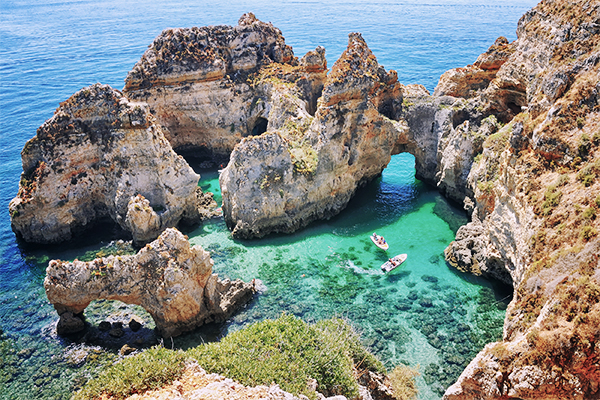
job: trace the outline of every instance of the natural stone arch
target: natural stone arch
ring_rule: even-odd
[[[158,238],[143,248],[135,255],[102,257],[89,262],[76,261],[68,262],[54,260],[49,263],[44,284],[47,296],[60,316],[57,329],[60,334],[82,330],[84,325],[81,315],[90,302],[100,299],[119,300],[128,304],[140,305],[153,317],[159,334],[164,337],[176,336],[186,331],[192,330],[206,323],[224,321],[237,309],[251,299],[255,290],[253,282],[249,284],[241,281],[219,280],[217,275],[212,273],[213,262],[209,254],[197,245],[191,246],[184,235],[176,229],[168,228]]]
[[[340,212],[360,187],[381,174],[394,153],[409,152],[415,157],[416,174],[418,178],[432,184],[437,184],[443,180],[439,171],[440,161],[451,163],[456,161],[456,154],[440,159],[440,144],[453,133],[452,119],[458,100],[452,97],[431,97],[424,87],[416,85],[405,86],[398,83],[395,71],[386,72],[376,61],[360,34],[354,33],[349,36],[348,48],[334,65],[327,79],[314,119],[303,117],[298,124],[292,116],[276,130],[271,130],[260,136],[248,138],[237,145],[231,155],[230,162],[220,176],[225,220],[235,236],[245,238],[260,237],[273,232],[292,232],[318,219],[326,219]],[[448,174],[446,187],[450,193],[462,185]],[[470,169],[470,159],[461,168]],[[466,174],[459,174],[458,178],[466,181]],[[456,197],[464,196],[464,189]],[[469,107],[461,103],[460,108]]]

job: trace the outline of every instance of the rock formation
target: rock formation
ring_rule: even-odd
[[[439,179],[438,149],[441,138],[449,135],[454,129],[452,121],[459,100],[451,97],[432,98],[422,86],[401,86],[394,71],[387,72],[379,64],[360,34],[354,33],[349,36],[348,48],[334,65],[326,81],[313,118],[305,109],[301,100],[291,101],[296,107],[288,106],[280,124],[271,124],[263,135],[243,139],[233,151],[228,165],[221,174],[220,181],[223,197],[224,218],[235,236],[246,238],[263,236],[272,232],[292,232],[315,220],[329,218],[343,210],[359,187],[378,176],[390,161],[391,155],[406,151],[416,156],[417,177],[433,183]],[[461,187],[456,181],[461,178],[465,182],[473,158],[465,161],[466,172],[457,177],[443,176],[453,187]],[[277,92],[290,99],[298,98],[296,87],[282,85]]]
[[[53,304],[60,317],[57,327],[58,333],[68,333],[84,329],[84,324],[81,315],[90,302],[97,299],[117,300],[142,306],[154,319],[159,334],[164,337],[177,336],[183,332],[192,330],[208,322],[220,322],[226,320],[233,312],[252,298],[255,286],[241,281],[219,280],[217,275],[212,273],[213,262],[209,254],[197,245],[190,247],[186,237],[174,228],[168,228],[154,241],[148,244],[135,255],[102,257],[89,262],[52,260],[48,265],[44,285],[49,301]]]
[[[445,394],[446,400],[515,398],[526,399],[591,399],[600,397],[600,352],[597,344],[600,336],[600,240],[598,236],[600,201],[600,3],[592,1],[544,1],[521,18],[517,31],[518,39],[511,44],[501,43],[504,60],[492,79],[482,79],[481,86],[471,81],[473,74],[453,72],[442,78],[436,92],[464,96],[466,102],[477,104],[484,115],[493,115],[503,126],[483,142],[483,148],[468,176],[466,204],[472,212],[472,222],[460,229],[454,242],[446,250],[447,260],[461,270],[495,277],[511,283],[514,288],[514,297],[507,310],[503,341],[487,345]]]
[[[299,400],[306,399],[305,395],[299,398],[281,389],[278,385],[273,383],[269,386],[261,385],[254,387],[245,386],[228,378],[213,373],[209,374],[195,362],[190,362],[186,364],[185,369],[181,377],[169,384],[161,388],[131,395],[125,400],[164,400],[168,399],[187,400],[199,400],[242,399],[250,400],[257,399],[280,400]],[[338,398],[331,398],[331,400],[342,400]]]
[[[37,135],[26,144],[22,152],[23,172],[17,197],[10,202],[10,211],[13,230],[27,242],[52,243],[69,240],[95,222],[109,218],[131,233],[135,241],[142,242],[154,239],[167,227],[176,225],[180,220],[194,221],[199,219],[197,185],[199,178],[181,157],[175,154],[145,104],[130,101],[119,92],[106,85],[97,84],[81,90],[60,105],[55,114],[38,129]]]
[[[161,125],[166,128],[168,140],[177,151],[191,151],[217,157],[227,158],[237,143],[244,137],[262,133],[274,122],[269,118],[274,101],[271,87],[264,87],[256,74],[271,63],[278,63],[283,69],[299,65],[290,46],[286,45],[280,31],[269,23],[260,22],[252,13],[241,16],[238,27],[219,26],[183,29],[169,29],[160,34],[127,76],[124,92],[129,98],[146,102]],[[316,103],[326,72],[326,64],[323,54],[316,54],[295,71],[299,89],[308,103]]]
[[[275,232],[290,232],[341,211],[359,187],[380,174],[394,153],[414,153],[417,177],[439,188],[446,197],[463,204],[473,218],[446,251],[446,259],[456,268],[506,281],[514,286],[514,299],[508,307],[502,343],[488,344],[447,392],[446,399],[498,398],[545,399],[582,399],[599,397],[600,279],[600,118],[600,4],[596,1],[545,0],[520,19],[515,43],[500,37],[473,65],[444,73],[432,97],[422,86],[399,84],[394,71],[384,71],[359,34],[350,34],[348,47],[328,75],[323,48],[317,48],[298,61],[276,27],[259,21],[251,14],[244,15],[237,26],[165,30],[126,77],[125,95],[101,85],[82,90],[65,102],[23,150],[23,175],[18,196],[10,204],[13,229],[27,241],[54,242],[72,237],[73,233],[101,217],[109,217],[144,242],[181,219],[197,219],[200,196],[196,191],[197,176],[173,152],[164,137],[177,149],[215,157],[231,155],[221,177],[224,218],[236,237],[251,238]],[[77,319],[85,301],[58,307],[65,330],[82,324]],[[105,278],[97,266],[82,267],[81,276]],[[207,309],[222,301],[206,299]],[[54,261],[53,266],[84,266]],[[208,278],[203,289],[217,285]]]

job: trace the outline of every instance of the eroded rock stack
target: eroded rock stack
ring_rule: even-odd
[[[327,76],[324,49],[319,47],[298,61],[278,30],[246,13],[237,26],[165,30],[127,77],[125,95],[100,85],[80,91],[62,105],[23,150],[24,172],[18,196],[10,204],[13,229],[27,241],[55,242],[67,239],[99,218],[110,217],[142,243],[181,219],[196,218],[201,197],[196,188],[198,178],[170,147],[218,157],[230,154],[230,162],[221,175],[224,218],[236,237],[261,237],[272,232],[292,232],[317,219],[329,218],[342,210],[360,186],[379,175],[396,152],[414,153],[417,177],[438,187],[447,197],[464,204],[473,221],[459,230],[456,241],[445,251],[448,262],[462,270],[493,277],[512,284],[516,292],[507,312],[503,342],[488,345],[447,392],[446,399],[542,398],[579,399],[598,397],[600,317],[600,161],[600,4],[596,1],[579,0],[572,2],[546,0],[520,19],[515,43],[500,37],[473,65],[444,73],[432,97],[422,86],[398,84],[394,71],[384,71],[360,35],[350,34],[348,47]],[[62,308],[76,314],[80,304]],[[208,279],[203,290],[216,283]]]
[[[197,185],[199,178],[183,159],[174,152],[166,139],[162,130],[144,103],[131,102],[119,92],[106,85],[97,84],[81,90],[60,105],[55,114],[38,129],[37,135],[26,144],[22,152],[23,170],[18,195],[11,202],[9,208],[13,230],[26,241],[41,243],[54,243],[69,240],[98,221],[110,219],[132,234],[135,241],[144,242],[156,238],[166,227],[175,226],[181,219],[193,221],[200,219],[197,203]]]
[[[277,87],[277,91],[289,99],[286,113],[280,113],[279,123],[270,125],[268,131],[260,136],[247,138],[241,141],[232,152],[230,161],[220,177],[225,220],[235,236],[246,238],[260,237],[273,232],[293,232],[315,220],[329,218],[343,210],[358,188],[378,176],[390,161],[390,156],[406,150],[416,155],[417,175],[431,182],[436,180],[439,139],[451,129],[452,105],[458,100],[449,97],[432,100],[425,88],[413,86],[405,87],[398,82],[395,71],[387,71],[380,65],[360,34],[354,33],[349,35],[348,47],[327,76],[314,118],[307,113],[305,104],[295,87]],[[416,103],[403,104],[404,93]]]
[[[154,319],[159,334],[164,337],[176,336],[186,331],[192,330],[206,323],[224,321],[236,310],[251,299],[255,290],[253,284],[240,281],[220,280],[212,271],[213,262],[209,254],[199,246],[191,246],[184,235],[174,228],[168,228],[156,240],[148,244],[133,256],[112,256],[99,258],[89,262],[66,262],[58,260],[51,261],[47,269],[44,285],[48,299],[54,306],[60,316],[58,327],[59,333],[68,333],[85,328],[81,315],[91,301],[99,299],[118,300],[143,307]]]
[[[129,98],[146,102],[161,125],[166,128],[167,137],[173,147],[179,151],[203,152],[212,156],[227,158],[242,137],[259,134],[265,131],[269,113],[270,93],[255,85],[253,80],[260,69],[274,62],[291,67],[298,64],[291,47],[286,45],[280,30],[269,23],[262,22],[249,12],[241,17],[237,26],[218,26],[195,28],[169,29],[160,34],[127,76],[124,92]]]

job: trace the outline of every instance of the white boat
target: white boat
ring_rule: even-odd
[[[392,258],[382,265],[381,268],[383,272],[389,272],[401,265],[407,258],[407,254],[400,254]]]
[[[375,233],[373,233],[370,237],[374,244],[378,247],[383,250],[388,250],[389,246],[388,244],[382,236],[378,235]]]

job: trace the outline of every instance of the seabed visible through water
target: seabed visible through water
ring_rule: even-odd
[[[113,301],[95,301],[85,310],[90,327],[84,337],[57,338],[54,327],[58,317],[47,300],[41,284],[49,259],[88,259],[112,250],[95,243],[61,248],[22,249],[16,257],[25,257],[32,274],[30,297],[10,299],[4,296],[0,302],[17,301],[20,316],[12,322],[11,331],[23,331],[23,335],[3,336],[0,345],[3,366],[0,372],[0,383],[4,382],[9,394],[7,398],[26,398],[31,394],[39,398],[68,398],[70,391],[76,390],[104,366],[118,359],[118,350],[125,343],[144,348],[161,342],[167,347],[186,348],[219,338],[250,323],[277,317],[283,312],[295,315],[308,322],[333,317],[344,317],[357,329],[367,347],[382,360],[389,369],[400,363],[419,368],[419,399],[439,399],[447,386],[453,383],[469,362],[487,342],[500,340],[506,305],[510,296],[509,288],[494,287],[491,282],[455,271],[446,264],[442,252],[454,238],[455,230],[467,221],[464,213],[452,206],[435,191],[414,178],[414,158],[408,154],[395,155],[382,176],[361,189],[342,213],[328,221],[317,222],[295,234],[270,236],[263,239],[247,241],[233,240],[222,218],[207,221],[188,234],[191,243],[200,245],[211,253],[214,263],[213,271],[223,278],[250,280],[259,279],[263,284],[263,290],[253,301],[224,324],[212,324],[174,339],[163,341],[155,336],[151,317],[142,308]],[[143,329],[135,334],[126,328],[124,337],[114,338],[97,329],[102,320],[127,322],[134,315],[145,323]],[[217,169],[201,169],[201,188],[215,193],[216,201],[221,202]],[[390,273],[384,275],[379,266],[398,253],[408,253],[407,261]],[[368,236],[374,232],[383,235],[390,246],[387,252],[376,248]],[[43,340],[34,338],[41,333]]]

